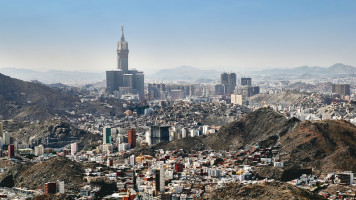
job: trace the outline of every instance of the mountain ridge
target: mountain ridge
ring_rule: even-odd
[[[62,93],[57,90],[48,87],[42,84],[23,81],[18,79],[11,78],[0,73],[0,114],[5,118],[19,118],[26,119],[24,118],[46,119],[49,117],[64,111],[73,107],[76,103],[80,102],[78,97]]]

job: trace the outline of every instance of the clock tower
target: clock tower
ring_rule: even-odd
[[[128,48],[128,44],[125,40],[124,35],[124,26],[122,26],[121,35],[121,39],[118,43],[117,52],[117,57],[118,63],[117,68],[121,70],[125,73],[128,71],[128,55],[129,51]]]

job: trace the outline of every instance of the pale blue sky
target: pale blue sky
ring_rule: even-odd
[[[0,67],[14,67],[41,70],[58,69],[62,70],[103,71],[114,68],[116,64],[116,44],[120,38],[120,26],[125,25],[125,37],[129,44],[129,66],[146,71],[189,65],[201,68],[236,71],[240,70],[279,67],[291,67],[307,65],[329,66],[338,62],[356,66],[356,0],[298,0],[293,1],[279,0],[218,0],[214,1],[204,0],[131,0],[124,1],[114,0],[66,0],[55,1],[41,0],[0,0]]]

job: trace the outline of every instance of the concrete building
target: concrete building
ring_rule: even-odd
[[[216,84],[215,87],[215,95],[223,95],[225,90],[223,85],[221,84]]]
[[[165,169],[162,167],[161,167],[159,172],[160,172],[159,176],[160,176],[159,180],[160,188],[160,192],[163,193],[165,192]]]
[[[44,154],[44,149],[43,145],[38,145],[40,146],[35,146],[35,150],[34,148],[35,152],[34,153],[35,155],[36,156],[40,156]]]
[[[135,148],[136,146],[136,130],[134,128],[130,128],[128,131],[128,143],[130,144],[130,148]]]
[[[135,155],[132,155],[129,157],[130,161],[130,165],[133,166],[135,165]]]
[[[48,194],[55,194],[56,192],[56,183],[54,182],[48,182],[50,183],[45,183],[45,192],[43,193]]]
[[[252,79],[250,78],[241,78],[241,85],[244,86],[252,86]]]
[[[63,181],[58,181],[57,183],[58,187],[58,191],[60,194],[64,194],[65,192],[65,182]]]
[[[111,128],[109,127],[104,127],[103,132],[103,144],[111,144]]]
[[[342,99],[346,96],[349,96],[351,94],[350,89],[350,84],[332,84],[332,93],[335,94],[339,94]]]
[[[234,92],[236,85],[236,74],[234,73],[222,73],[220,77],[221,79],[221,85],[223,86],[224,90],[224,94],[232,94]],[[216,90],[218,89],[218,92],[220,92],[219,88],[217,88],[214,89]]]
[[[0,137],[3,137],[3,122],[0,122]]]
[[[185,97],[184,92],[183,90],[171,90],[170,93],[171,99],[172,101],[179,100],[183,99]]]
[[[243,105],[243,99],[244,101],[243,96],[243,95],[232,94],[231,97],[231,102],[232,104]]]
[[[9,145],[10,143],[10,133],[7,132],[3,132],[3,139],[2,137],[3,141],[3,145]]]
[[[154,145],[163,141],[169,141],[169,130],[170,126],[151,126],[149,131],[147,132],[146,133],[146,140],[148,143],[148,145]]]
[[[252,79],[250,78],[241,78],[241,85],[236,87],[236,89],[235,94],[242,95],[245,97],[250,97],[260,93],[260,87],[258,86],[252,86]]]
[[[78,146],[77,143],[72,143],[71,146],[71,155],[75,155],[76,154],[78,150]]]
[[[15,145],[11,144],[9,145],[8,146],[8,157],[10,158],[15,157]]]
[[[140,99],[144,99],[144,73],[134,69],[128,69],[128,56],[129,52],[128,45],[127,41],[125,41],[124,33],[124,29],[122,25],[122,32],[121,39],[118,44],[117,49],[117,69],[109,71],[106,71],[107,92],[111,94],[116,93],[120,95],[131,94],[135,94],[139,95]]]

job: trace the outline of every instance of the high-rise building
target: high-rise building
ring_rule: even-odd
[[[132,155],[129,157],[130,161],[130,165],[133,166],[135,165],[135,155]]]
[[[224,86],[221,84],[216,84],[215,87],[215,95],[223,95],[224,93]]]
[[[121,39],[118,43],[117,50],[117,62],[118,60],[117,68],[125,72],[128,71],[128,56],[129,52],[128,45],[127,41],[125,41],[124,32],[124,28],[122,25],[121,35]]]
[[[76,154],[78,150],[78,146],[77,143],[72,143],[71,146],[71,155],[75,155]]]
[[[252,79],[250,78],[241,78],[241,85],[244,86],[252,86]]]
[[[169,141],[169,130],[170,126],[151,126],[149,131],[147,132],[146,133],[146,141],[147,141],[149,145],[154,145],[164,141]]]
[[[226,73],[222,73],[220,77],[221,83],[223,85],[228,85],[229,81],[228,80],[228,74]]]
[[[228,85],[227,92],[228,94],[232,94],[234,92],[236,85],[236,75],[235,73],[232,73],[228,74]]]
[[[250,97],[260,93],[260,87],[258,86],[252,86],[252,79],[250,78],[241,78],[241,85],[237,87],[236,88],[236,93],[245,97]]]
[[[10,133],[9,133],[5,131],[4,133],[3,131],[3,136],[2,141],[3,139],[3,145],[9,145],[10,143]]]
[[[160,169],[160,181],[159,179],[160,183],[160,192],[163,193],[165,192],[165,170],[162,166]]]
[[[111,144],[111,128],[109,127],[104,127],[103,130],[103,144]]]
[[[112,94],[112,93],[116,92],[122,95],[129,94],[139,94],[140,99],[144,99],[144,73],[137,70],[131,69],[129,71],[128,64],[128,55],[129,53],[128,44],[124,36],[124,29],[122,25],[122,32],[121,39],[118,43],[117,50],[117,67],[116,70],[106,71],[107,92]]]
[[[155,190],[156,192],[160,192],[160,169],[156,169],[155,172]]]
[[[44,154],[44,149],[43,145],[38,145],[40,146],[35,146],[35,151],[34,155],[36,156],[40,156]]]
[[[63,181],[59,181],[57,182],[58,186],[58,192],[62,194],[66,193],[65,192],[65,182]]]
[[[244,101],[243,95],[232,94],[231,97],[231,102],[232,104],[243,105],[243,99]]]
[[[221,85],[223,86],[224,90],[224,94],[231,94],[233,93],[236,86],[236,74],[234,73],[222,73],[221,76]],[[215,88],[219,90],[218,94],[220,92],[219,89],[220,88]]]
[[[15,157],[15,145],[11,144],[9,145],[8,146],[8,157],[10,158]]]
[[[0,137],[3,137],[3,122],[0,122]]]
[[[131,148],[135,148],[136,146],[136,130],[134,128],[130,128],[128,131],[128,143],[129,143]]]
[[[332,93],[337,94],[341,96],[343,99],[345,96],[349,96],[351,94],[350,89],[350,84],[332,84]]]

